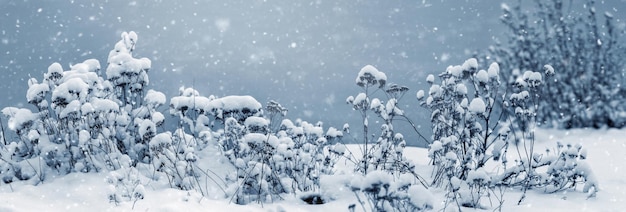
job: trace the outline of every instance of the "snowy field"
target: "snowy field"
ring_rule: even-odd
[[[283,196],[285,200],[277,200],[273,203],[259,204],[253,203],[244,206],[231,203],[216,189],[209,188],[210,193],[215,196],[203,197],[198,193],[168,188],[166,183],[149,182],[146,187],[145,198],[136,202],[122,202],[118,205],[108,202],[107,195],[108,186],[106,173],[75,173],[55,179],[49,180],[38,186],[26,185],[21,182],[15,182],[10,185],[4,184],[0,187],[0,211],[161,211],[327,211],[348,211],[348,205],[356,203],[356,198],[348,188],[343,187],[342,183],[353,176],[343,174],[342,169],[351,169],[340,161],[336,175],[322,180],[322,192],[336,198],[328,203],[320,205],[308,205],[295,196]],[[541,150],[545,146],[552,147],[558,140],[564,143],[581,144],[588,150],[588,163],[592,168],[600,184],[600,190],[595,198],[587,199],[586,194],[579,192],[581,188],[552,194],[546,194],[540,191],[530,191],[528,196],[520,206],[516,204],[522,193],[518,190],[506,190],[503,211],[623,211],[626,204],[626,141],[626,130],[612,130],[541,130],[537,132],[537,149]],[[405,154],[417,164],[420,174],[428,180],[431,169],[428,165],[427,149],[407,147]],[[213,161],[205,155],[200,163],[220,175],[230,171],[222,165],[218,157]],[[443,208],[443,191],[433,190],[435,201],[434,212]],[[202,154],[214,154],[210,147]],[[350,149],[357,149],[357,146],[349,146]],[[469,211],[474,209],[464,208]]]

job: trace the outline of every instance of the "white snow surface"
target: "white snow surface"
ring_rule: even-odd
[[[284,200],[277,200],[273,203],[240,205],[230,203],[221,191],[209,187],[210,195],[203,197],[194,191],[185,191],[169,188],[166,182],[155,181],[145,185],[142,191],[145,198],[136,202],[122,202],[118,205],[109,202],[106,195],[110,188],[106,180],[109,173],[74,173],[61,177],[51,178],[36,187],[23,182],[16,182],[10,185],[0,183],[0,211],[189,211],[227,211],[231,212],[246,211],[347,211],[348,205],[358,203],[349,187],[344,187],[356,179],[355,183],[380,179],[370,175],[369,179],[352,173],[352,166],[340,161],[335,175],[320,177],[321,187],[320,193],[333,198],[328,202],[320,205],[309,205],[301,201],[296,195],[283,195]],[[549,130],[541,129],[536,132],[537,139],[536,150],[555,147],[557,141],[574,144],[582,144],[587,151],[586,163],[592,170],[601,187],[596,197],[587,199],[587,195],[582,192],[583,187],[579,186],[574,190],[549,194],[543,193],[540,189],[528,191],[526,198],[520,205],[516,205],[523,192],[516,189],[506,190],[505,201],[502,211],[520,212],[525,211],[623,211],[626,201],[626,146],[623,139],[626,135],[626,130],[618,130],[614,129],[604,130],[580,129],[576,130]],[[409,195],[418,203],[434,201],[433,211],[440,211],[443,207],[444,193],[439,188],[430,188],[432,195],[425,193],[426,189],[414,186],[409,189]],[[417,164],[416,170],[422,176],[430,180],[431,169],[426,149],[407,147],[404,155]],[[222,175],[234,170],[214,156],[217,150],[199,153],[206,157],[201,166]],[[170,134],[158,134],[150,144],[152,146],[159,142],[169,143]],[[354,153],[359,152],[356,145],[346,145]],[[482,173],[476,173],[476,177],[483,177]],[[484,169],[485,173],[496,170]],[[469,212],[475,209],[462,208]],[[493,207],[484,211],[494,211]],[[359,205],[356,211],[360,211]]]

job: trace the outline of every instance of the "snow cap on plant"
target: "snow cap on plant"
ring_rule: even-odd
[[[370,65],[366,65],[366,66],[362,68],[358,75],[356,79],[356,84],[361,87],[366,87],[378,85],[379,89],[385,86],[387,80],[387,76],[382,72],[378,71],[374,66]]]

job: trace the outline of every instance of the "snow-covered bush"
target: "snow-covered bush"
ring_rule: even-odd
[[[130,32],[122,32],[121,37],[123,39],[116,43],[113,50],[111,50],[108,56],[106,74],[108,79],[113,86],[113,92],[120,101],[122,106],[131,105],[133,109],[143,105],[145,87],[149,84],[148,72],[151,67],[151,61],[147,58],[136,59],[132,55],[135,49],[138,37],[136,33],[132,31]]]
[[[587,154],[585,149],[580,145],[563,144],[558,142],[556,149],[546,149],[544,154],[536,153],[530,161],[507,169],[496,177],[496,181],[501,184],[511,187],[534,188],[538,188],[547,193],[553,193],[570,189],[575,189],[577,185],[582,184],[583,187],[581,191],[587,194],[589,198],[594,197],[599,190],[598,182],[590,166],[585,161]],[[526,164],[530,164],[530,169]],[[525,196],[522,196],[521,202]]]
[[[589,167],[583,164],[581,170],[574,170],[578,163],[577,149],[567,149],[574,153],[563,154],[560,146],[556,157],[549,154],[544,155],[535,152],[535,138],[534,133],[538,125],[537,112],[542,99],[548,98],[543,91],[555,76],[553,66],[545,65],[542,72],[527,71],[508,88],[508,95],[500,84],[500,69],[498,63],[492,63],[487,70],[479,70],[477,59],[469,59],[459,66],[451,66],[439,76],[441,83],[437,84],[433,75],[429,75],[426,80],[431,86],[426,97],[425,91],[418,91],[417,96],[423,106],[432,111],[433,142],[430,146],[429,155],[434,166],[432,185],[446,188],[446,205],[454,203],[459,207],[485,208],[485,203],[481,199],[489,196],[498,187],[518,187],[525,191],[520,201],[524,199],[526,190],[534,188],[548,188],[547,192],[571,188],[575,185],[581,183],[585,185],[584,191],[594,195],[597,189],[597,182]],[[501,164],[502,172],[488,172],[486,166],[490,161]],[[549,165],[547,172],[538,168]],[[495,112],[499,102],[503,103],[498,108],[499,114]],[[511,156],[506,154],[511,151],[518,153]],[[508,161],[515,157],[513,164]],[[558,165],[566,162],[569,165]]]
[[[408,173],[414,173],[414,165],[402,154],[406,144],[403,134],[399,133],[394,130],[394,121],[398,118],[403,118],[412,124],[412,122],[404,115],[404,111],[398,107],[398,103],[409,89],[406,87],[393,84],[387,86],[387,75],[369,64],[361,69],[356,78],[356,84],[363,89],[357,96],[350,96],[346,99],[346,103],[352,106],[354,110],[359,111],[362,119],[363,133],[363,140],[358,143],[364,143],[361,147],[363,158],[353,158],[358,165],[356,167],[359,172],[366,174],[371,170],[385,170],[391,173],[397,174]],[[376,138],[370,138],[371,132],[369,124],[371,111],[383,121],[380,127],[380,135]],[[372,95],[381,89],[386,96],[386,102]],[[348,133],[349,126],[343,127]],[[417,134],[421,136],[417,130]]]
[[[496,142],[496,147],[492,152],[494,159],[500,159],[505,171],[496,177],[495,184],[511,187],[520,187],[525,191],[519,202],[524,200],[526,190],[534,188],[542,188],[549,193],[572,188],[578,184],[584,184],[583,191],[593,197],[598,189],[598,183],[589,167],[584,161],[586,154],[580,145],[573,147],[569,144],[565,150],[560,142],[553,154],[549,149],[544,155],[535,151],[535,137],[534,133],[538,125],[537,112],[543,99],[547,97],[543,91],[552,81],[555,73],[552,65],[544,65],[544,73],[538,72],[526,71],[509,90],[513,91],[503,103],[503,108],[506,114]],[[517,158],[509,168],[506,154],[511,147],[517,154]],[[547,166],[547,170],[540,168]]]
[[[616,21],[611,13],[598,14],[594,5],[595,0],[577,1],[552,0],[548,1],[533,1],[534,7],[530,10],[523,9],[521,3],[512,7],[503,4],[502,8],[504,12],[501,20],[509,30],[507,42],[490,47],[491,57],[497,60],[502,66],[513,70],[501,72],[505,83],[514,84],[528,71],[541,70],[545,64],[551,64],[557,73],[548,86],[541,90],[542,95],[547,97],[540,100],[536,111],[538,124],[563,128],[596,127],[623,127],[626,122],[626,107],[623,103],[626,92],[621,84],[625,83],[623,75],[625,64],[626,49],[623,40],[626,31],[615,25]],[[583,7],[586,12],[567,9],[573,7]]]
[[[150,59],[135,59],[132,54],[137,40],[136,32],[124,32],[121,39],[110,53],[106,79],[102,76],[100,63],[94,59],[88,59],[81,63],[71,65],[69,70],[64,70],[58,62],[50,65],[41,82],[34,78],[28,80],[29,87],[26,95],[27,101],[35,107],[37,111],[33,113],[30,109],[10,107],[5,108],[1,111],[8,119],[8,128],[18,135],[17,139],[9,142],[2,155],[11,156],[11,160],[4,160],[13,171],[9,172],[2,172],[3,178],[10,179],[12,174],[19,179],[29,179],[24,173],[36,173],[38,181],[43,181],[50,170],[63,175],[71,172],[86,172],[118,169],[123,167],[116,159],[123,155],[131,158],[131,165],[141,162],[149,162],[148,142],[156,133],[156,129],[163,121],[156,109],[164,103],[164,94],[152,90],[148,91],[149,96],[144,95],[144,89],[148,82],[147,73],[150,67]],[[33,163],[43,165],[35,170]]]
[[[199,181],[200,175],[196,163],[198,159],[195,151],[198,146],[197,139],[191,135],[186,133],[181,129],[177,129],[174,133],[168,132],[161,133],[153,137],[149,143],[151,156],[152,156],[152,165],[155,171],[164,173],[172,187],[184,190],[189,190],[196,189],[204,195],[204,191],[203,191]]]
[[[443,73],[439,74],[440,84],[436,84],[434,75],[427,76],[427,81],[431,86],[426,97],[423,91],[418,91],[417,96],[423,107],[432,111],[431,120],[434,140],[430,146],[429,153],[434,168],[432,185],[447,188],[448,204],[452,202],[468,207],[482,207],[480,198],[486,196],[490,181],[488,177],[475,179],[477,173],[483,173],[483,167],[495,154],[489,154],[488,149],[495,149],[494,152],[498,152],[502,149],[497,141],[494,130],[498,124],[498,117],[494,111],[495,102],[501,101],[501,91],[499,75],[499,67],[497,63],[491,64],[487,70],[479,70],[477,60],[472,58],[465,61],[462,65],[450,66]]]
[[[345,147],[339,142],[343,134],[331,126],[325,134],[321,121],[315,125],[298,119],[295,123],[288,119],[283,119],[279,124],[271,123],[286,115],[286,109],[274,101],[270,101],[264,111],[258,110],[259,115],[263,113],[267,117],[250,116],[241,121],[234,117],[226,117],[224,123],[224,129],[218,131],[218,141],[223,151],[237,170],[237,172],[227,176],[227,181],[232,182],[229,191],[233,196],[236,203],[245,204],[254,201],[262,202],[274,200],[284,193],[311,192],[319,189],[319,179],[321,175],[332,174],[335,163],[345,153]],[[235,105],[258,105],[253,102],[231,102]],[[239,101],[254,100],[249,98],[238,98]],[[228,98],[232,101],[236,98]]]
[[[353,155],[347,157],[355,163],[355,172],[365,175],[364,182],[355,181],[351,186],[353,191],[359,200],[363,210],[367,210],[364,202],[360,198],[361,194],[367,198],[369,210],[376,211],[417,211],[428,210],[432,208],[432,200],[426,202],[418,197],[431,194],[426,188],[426,183],[415,171],[415,166],[403,153],[406,143],[403,134],[394,131],[394,121],[398,118],[404,118],[416,129],[415,125],[404,115],[404,111],[398,107],[399,102],[407,91],[407,87],[393,84],[387,85],[387,75],[371,65],[367,65],[361,69],[356,78],[356,84],[362,88],[362,92],[355,96],[349,96],[346,101],[354,110],[359,111],[362,119],[363,133],[363,140],[359,141],[362,157],[358,158]],[[372,131],[369,124],[371,119],[370,114],[374,114],[381,120],[380,133],[377,137],[370,137]],[[385,95],[384,101],[373,96],[378,91],[382,91]],[[349,127],[346,123],[343,130],[349,134]],[[351,211],[357,206],[353,205]],[[417,130],[417,135],[422,136]]]
[[[106,176],[106,181],[109,185],[109,187],[107,195],[110,203],[119,204],[126,201],[132,201],[133,205],[139,200],[143,199],[145,196],[145,189],[144,184],[146,179],[141,177],[143,176],[136,168],[132,166],[130,158],[125,155],[120,158],[120,163],[123,168],[109,172],[107,178]]]

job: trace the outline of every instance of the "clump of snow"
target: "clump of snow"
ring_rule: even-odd
[[[250,96],[227,96],[210,101],[205,107],[205,111],[210,111],[220,118],[224,118],[222,114],[241,112],[247,114],[255,114],[261,111],[262,106],[257,100]]]
[[[82,105],[80,110],[83,115],[84,115],[88,114],[93,113],[95,112],[95,108],[93,107],[91,103],[87,102]]]
[[[245,135],[243,139],[246,143],[251,144],[259,145],[268,140],[268,135],[263,134],[259,133],[249,133]]]
[[[100,62],[96,59],[88,59],[84,61],[83,61],[82,65],[83,64],[87,65],[89,73],[90,72],[96,72],[100,70],[101,70],[101,66]]]
[[[426,78],[426,81],[430,84],[434,83],[435,78],[433,74],[429,74]]]
[[[385,186],[385,185],[389,186],[392,182],[392,178],[389,174],[384,171],[380,170],[374,170],[376,171],[369,172],[362,181],[361,190],[366,191],[375,191],[380,188]]]
[[[72,100],[81,99],[86,97],[87,90],[90,86],[81,79],[77,78],[73,78],[68,80],[56,87],[52,93],[52,99],[55,103],[58,101],[68,103]]]
[[[434,84],[430,87],[429,91],[429,95],[434,98],[438,98],[442,97],[443,93],[442,88],[438,85]]]
[[[108,113],[109,112],[118,112],[120,108],[118,104],[115,102],[111,100],[107,99],[94,98],[90,101],[93,106],[94,109],[98,112]]]
[[[30,130],[27,135],[28,139],[28,140],[33,141],[35,141],[39,139],[41,135],[39,133],[37,130]]]
[[[489,74],[485,70],[481,70],[477,72],[475,77],[476,77],[477,80],[481,83],[486,84],[488,82],[489,78]]]
[[[526,100],[530,96],[529,92],[524,90],[525,91],[518,92],[520,93],[515,93],[511,94],[510,99],[510,100],[515,101],[522,101]]]
[[[464,69],[462,66],[456,65],[454,66],[448,66],[446,70],[447,73],[455,77],[460,78],[462,75],[464,70],[466,70],[468,69]]]
[[[470,103],[468,108],[470,112],[477,114],[484,114],[486,110],[486,106],[484,100],[483,102],[482,98],[474,98]]]
[[[63,69],[61,65],[59,63],[55,62],[48,67],[48,72],[44,75],[46,79],[56,83],[56,81],[63,77]]]
[[[542,82],[542,77],[541,73],[537,72],[530,71],[526,71],[525,73],[524,71],[523,77],[522,79],[526,82],[527,82],[530,87],[535,87],[539,86]]]
[[[170,98],[170,113],[174,114],[177,112],[184,112],[188,110],[194,110],[203,111],[207,108],[211,101],[211,100],[206,97],[197,95],[181,95],[183,96],[178,96]],[[159,101],[162,99],[158,99]]]
[[[424,90],[419,90],[416,94],[416,96],[418,100],[422,100],[423,99],[425,95]]]
[[[460,95],[466,95],[468,92],[468,90],[466,86],[464,85],[466,84],[457,84],[455,89],[459,96]]]
[[[446,158],[447,159],[451,161],[456,161],[457,159],[458,158],[456,153],[449,151],[451,152],[447,152],[445,156]]]
[[[489,78],[494,79],[498,79],[499,77],[499,70],[500,72],[499,64],[495,62],[493,63],[491,63],[488,69],[488,74]]]
[[[305,134],[310,136],[313,137],[322,137],[323,135],[323,129],[322,127],[318,125],[314,125],[310,123],[306,122],[302,122],[301,124]]]
[[[372,99],[372,100],[370,104],[370,109],[375,110],[375,111],[380,109],[382,105],[381,101],[377,98],[376,98]]]
[[[266,119],[261,117],[247,117],[244,122],[244,126],[249,129],[260,129],[267,128],[269,125],[269,120]]]
[[[141,65],[141,69],[145,71],[149,70],[150,68],[151,70],[152,64],[152,63],[150,59],[143,57],[144,58],[140,58],[139,61]]]
[[[336,153],[343,154],[345,153],[347,149],[345,145],[340,143],[339,143],[335,145],[334,144],[333,149]]]
[[[472,73],[478,68],[478,64],[477,59],[473,58],[469,58],[471,59],[468,59],[463,63],[462,68],[465,71],[470,71],[468,72]]]
[[[355,109],[366,108],[367,108],[369,100],[367,97],[368,96],[364,93],[360,93],[355,97],[350,99],[351,95],[348,99]]]
[[[20,131],[34,123],[38,116],[36,113],[34,113],[27,109],[21,108],[11,107],[7,107],[3,109],[2,110],[2,114],[3,114],[8,117],[9,117],[8,126],[9,124],[9,129],[15,131],[20,130]]]
[[[26,96],[28,102],[31,103],[36,103],[40,102],[44,100],[46,95],[50,90],[49,85],[43,83],[39,84],[40,83],[34,83],[36,84],[29,85]]]
[[[337,129],[333,127],[329,127],[326,133],[326,136],[331,137],[329,138],[343,137],[343,132],[338,130]]]
[[[166,100],[166,95],[161,92],[160,92],[150,89],[146,94],[144,98],[144,100],[148,105],[152,105],[155,107],[165,104]]]
[[[486,183],[490,182],[491,179],[483,168],[480,168],[476,170],[471,170],[468,172],[467,181],[481,183]]]
[[[413,185],[411,186],[410,186],[407,192],[410,201],[413,206],[417,208],[417,210],[428,210],[433,209],[434,205],[435,199],[433,195],[429,190],[424,187],[420,185]]]
[[[74,100],[67,104],[66,106],[61,112],[58,117],[62,119],[67,118],[78,118],[80,117],[81,105],[80,101],[76,100]],[[72,117],[67,117],[70,116]]]
[[[357,85],[361,87],[369,86],[373,86],[377,85],[381,88],[385,86],[387,79],[387,75],[386,77],[385,73],[381,72],[373,66],[371,65],[367,65],[361,69],[357,76],[356,80],[355,80]]]
[[[547,64],[545,66],[544,64],[544,69],[545,73],[549,76],[551,76],[555,74],[555,70],[554,69],[551,65]]]
[[[149,145],[150,149],[153,151],[160,151],[164,148],[171,146],[172,142],[172,136],[171,132],[166,132],[164,133],[160,133],[155,136],[150,140]]]
[[[139,123],[139,127],[138,131],[140,136],[145,137],[152,136],[156,134],[156,126],[154,122],[153,122],[149,119],[144,119]]]

